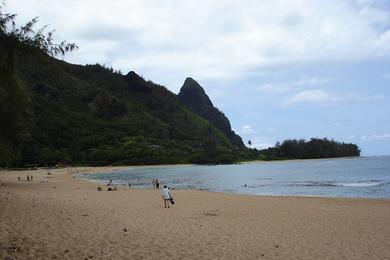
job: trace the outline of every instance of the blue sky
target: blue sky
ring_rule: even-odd
[[[203,86],[216,106],[228,116],[234,129],[247,141],[251,139],[254,147],[263,148],[274,145],[276,141],[293,138],[325,137],[358,144],[362,149],[363,155],[390,155],[390,0],[339,0],[317,1],[311,0],[267,1],[234,1],[230,0],[166,1],[138,1],[118,0],[114,1],[86,0],[80,1],[28,0],[7,0],[6,11],[19,14],[18,21],[22,23],[36,16],[40,17],[41,25],[48,24],[57,31],[56,38],[77,42],[81,50],[64,57],[67,61],[79,64],[92,64],[98,62],[119,69],[124,73],[133,70],[147,78],[165,86],[176,94],[187,76],[193,77]]]

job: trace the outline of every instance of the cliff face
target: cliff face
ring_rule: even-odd
[[[230,122],[226,116],[219,109],[215,107],[206,93],[202,87],[195,80],[191,78],[187,78],[184,83],[178,95],[179,99],[183,103],[185,107],[207,120],[215,127],[221,131],[234,145],[240,147],[244,147],[241,137],[236,134],[231,128]]]

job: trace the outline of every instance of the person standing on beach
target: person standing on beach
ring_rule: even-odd
[[[162,191],[164,202],[164,208],[167,208],[171,207],[169,205],[171,198],[171,193],[169,189],[168,189],[166,185],[164,185],[164,187]]]
[[[155,181],[156,188],[159,189],[159,182],[157,178]]]
[[[156,187],[156,181],[153,177],[152,184],[154,190]]]

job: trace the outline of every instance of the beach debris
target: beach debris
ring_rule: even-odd
[[[122,230],[125,232],[129,231],[125,228]]]
[[[61,254],[64,255],[70,251],[67,249]]]
[[[217,211],[219,210],[212,210],[210,211],[202,213],[206,216],[218,216],[218,215]]]
[[[85,217],[86,216],[90,216],[88,214],[85,214],[81,215]]]
[[[21,251],[19,247],[13,246],[11,247],[9,247],[7,251],[9,253],[13,253]]]
[[[274,244],[275,248],[279,248],[279,245],[275,245]]]

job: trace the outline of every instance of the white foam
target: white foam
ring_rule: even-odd
[[[363,182],[347,183],[339,183],[338,185],[345,187],[372,187],[381,185],[387,183],[384,181],[365,181],[367,182],[361,181]]]

